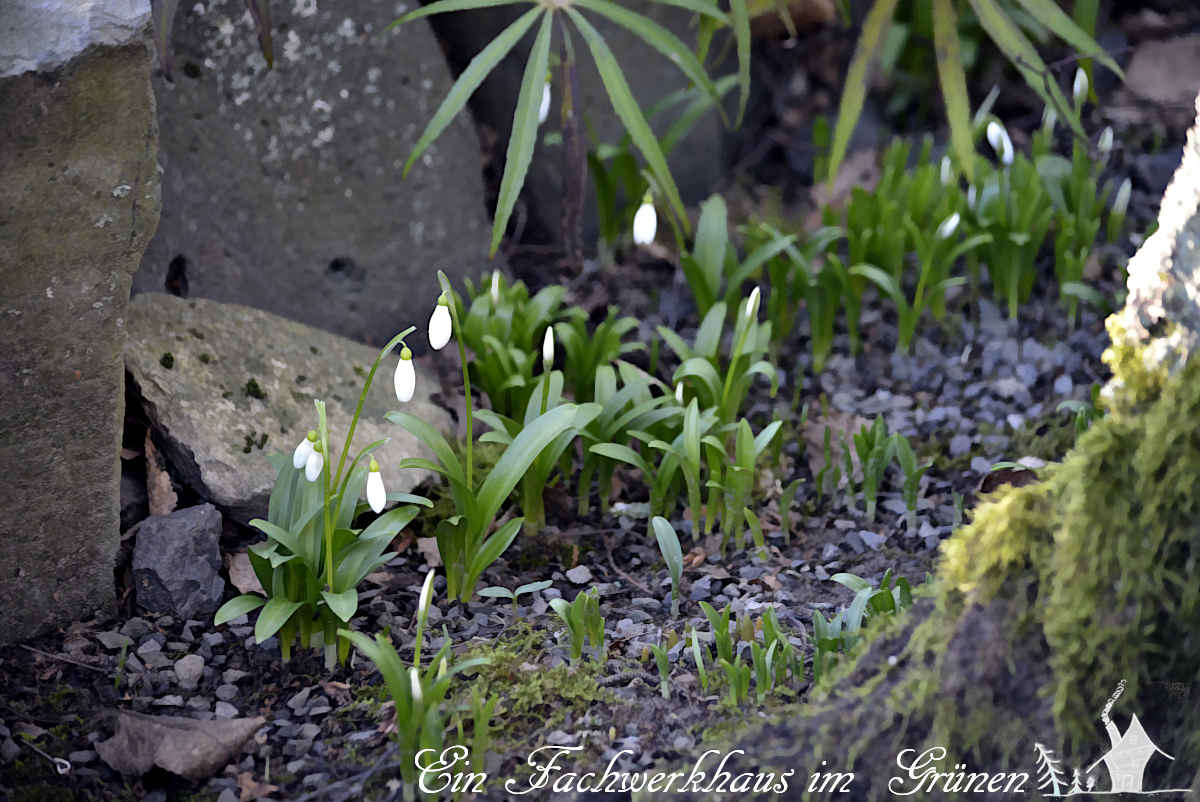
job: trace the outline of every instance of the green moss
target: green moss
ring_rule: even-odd
[[[1063,412],[1048,412],[1028,421],[1013,433],[1008,450],[1013,459],[1032,455],[1047,462],[1057,462],[1062,460],[1074,445],[1076,440],[1076,430],[1073,416]]]
[[[244,392],[246,396],[263,400],[267,399],[267,395],[255,378],[251,378],[245,383]]]
[[[204,340],[204,333],[195,328],[189,328],[188,331],[193,337],[200,340]]]
[[[160,364],[166,369],[173,369],[175,361],[173,354],[169,352],[164,352],[160,358]]]
[[[209,364],[212,360],[211,354],[207,353],[201,353],[198,358],[202,364]]]

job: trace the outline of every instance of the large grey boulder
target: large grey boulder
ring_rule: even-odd
[[[690,83],[677,66],[634,34],[600,16],[583,10],[589,21],[603,34],[643,112],[670,93],[687,87]],[[694,204],[711,194],[724,172],[725,130],[715,110],[701,117],[690,133],[668,156],[668,163],[685,202]],[[496,154],[503,159],[526,61],[533,38],[530,34],[496,67],[473,97],[470,105],[477,119],[497,134]],[[448,46],[449,58],[459,70],[528,7],[510,5],[429,17],[431,23]],[[577,91],[576,106],[586,123],[582,129],[590,145],[619,143],[625,132],[613,109],[586,44],[573,30]],[[539,142],[525,185],[530,223],[556,240],[560,235],[564,188],[562,147]],[[688,28],[692,15],[684,9],[646,0],[633,0],[620,4],[654,20],[687,42],[695,42],[695,28]],[[561,70],[554,68],[552,109],[538,136],[558,130],[562,97]],[[595,240],[594,187],[589,180],[586,190],[585,244]],[[650,121],[660,137],[679,114],[678,106],[666,116]],[[422,165],[413,169],[412,175],[424,180],[435,174]],[[727,101],[736,101],[736,89],[726,96]],[[562,35],[555,30],[555,52]],[[734,69],[728,65],[718,75]],[[736,103],[726,104],[736,112]]]
[[[435,272],[440,267],[454,279],[477,274],[486,259],[489,226],[484,201],[481,152],[472,124],[464,116],[448,128],[422,159],[421,168],[402,181],[401,167],[452,81],[436,39],[424,21],[383,32],[402,7],[388,0],[306,0],[272,4],[275,66],[268,71],[243,0],[208,0],[180,5],[173,32],[174,82],[156,75],[163,185],[163,218],[135,279],[136,292],[163,292],[169,274],[171,291],[259,308],[358,340],[382,344],[400,321],[425,314],[437,296]]]
[[[112,603],[119,532],[119,450],[124,410],[122,340],[131,279],[158,219],[159,187],[155,159],[157,129],[150,80],[152,56],[144,38],[151,14],[149,0],[102,0],[86,3],[46,0],[5,0],[0,16],[0,298],[5,344],[0,351],[0,391],[5,411],[0,418],[0,542],[5,553],[0,605],[5,611],[0,641],[18,640]]]
[[[177,477],[233,520],[244,523],[267,514],[267,502],[276,477],[265,456],[271,453],[291,453],[308,431],[317,427],[314,399],[326,401],[333,458],[337,458],[367,374],[378,350],[250,307],[155,293],[135,296],[130,305],[125,356],[128,370],[162,450]],[[382,364],[373,381],[352,444],[353,454],[374,441],[391,438],[376,454],[388,492],[410,490],[430,475],[426,471],[393,469],[404,458],[429,455],[405,429],[382,420],[385,412],[402,407],[393,394],[393,372],[398,358],[393,354]],[[436,382],[434,366],[424,363],[435,356],[417,359],[417,392],[402,408],[444,431],[450,428],[449,413],[429,400]]]

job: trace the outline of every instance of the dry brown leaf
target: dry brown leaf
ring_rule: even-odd
[[[265,595],[265,591],[251,565],[247,552],[243,550],[226,556],[226,564],[231,584],[243,594],[254,593]]]
[[[146,478],[148,505],[150,515],[167,515],[175,510],[178,499],[172,488],[170,476],[166,470],[165,462],[159,454],[153,443],[148,429],[145,441],[146,469],[147,473]]]
[[[120,460],[132,460],[141,457],[142,453],[133,449],[123,448],[120,451]]]
[[[220,771],[241,752],[244,746],[266,721],[262,717],[204,721],[176,716],[157,716],[122,710],[118,715],[115,733],[112,738],[96,743],[95,748],[102,760],[119,773],[127,775],[143,775],[156,765],[175,774],[194,780],[204,779]]]
[[[427,565],[431,568],[437,568],[443,564],[438,550],[436,538],[417,538],[417,549],[424,557]]]
[[[251,772],[242,772],[237,775],[237,780],[241,802],[248,802],[266,797],[278,790],[278,786],[267,783],[261,783],[255,780]]]
[[[683,561],[685,567],[694,569],[703,565],[707,557],[707,553],[704,548],[697,546],[691,550],[684,556]]]

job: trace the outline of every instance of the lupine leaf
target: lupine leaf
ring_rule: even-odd
[[[528,0],[436,0],[438,1],[417,8],[400,17],[388,25],[383,31],[387,32],[393,28],[419,18],[441,13],[492,7],[524,2]]]

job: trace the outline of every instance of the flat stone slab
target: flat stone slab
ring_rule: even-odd
[[[379,351],[332,334],[249,307],[199,299],[183,299],[164,294],[140,294],[131,301],[127,324],[126,367],[175,474],[234,520],[244,523],[255,517],[264,517],[275,476],[265,456],[272,453],[291,453],[302,437],[317,426],[314,398],[326,401],[332,454],[336,460],[365,379]],[[351,456],[375,440],[391,438],[376,454],[388,492],[408,491],[429,477],[428,471],[394,469],[403,458],[431,455],[406,430],[382,419],[388,410],[404,409],[443,431],[450,430],[450,415],[429,400],[436,383],[429,356],[417,360],[417,391],[412,401],[403,405],[394,398],[393,373],[398,357],[390,354],[375,376],[351,446]]]

